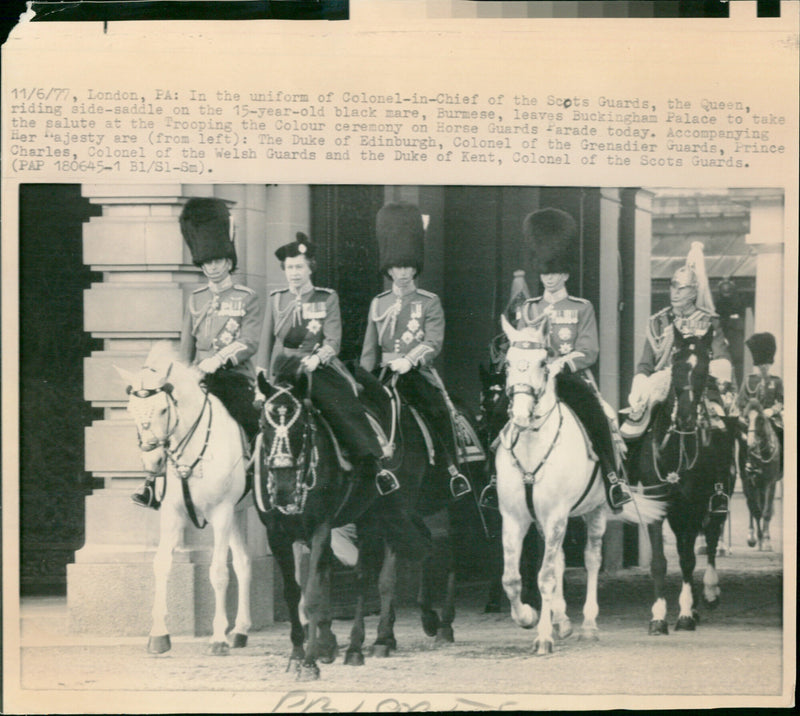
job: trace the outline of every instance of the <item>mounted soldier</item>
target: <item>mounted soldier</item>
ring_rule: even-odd
[[[355,382],[338,358],[342,334],[342,324],[338,295],[333,289],[315,287],[310,279],[315,268],[314,247],[305,234],[298,232],[295,240],[280,247],[275,253],[287,278],[288,288],[271,291],[265,313],[257,366],[266,367],[270,380],[293,382],[302,370],[310,375],[310,400],[325,419],[353,463],[352,477],[374,484],[380,496],[387,495],[400,488],[396,476],[379,465],[383,450],[358,398]]]
[[[450,478],[450,490],[455,498],[471,491],[470,483],[460,470],[455,409],[448,395],[444,384],[433,364],[443,347],[445,326],[444,312],[439,296],[417,287],[416,281],[423,268],[424,254],[424,229],[422,217],[417,206],[404,202],[386,204],[377,214],[376,231],[380,253],[380,272],[392,280],[392,288],[376,296],[371,302],[360,364],[369,373],[381,367],[397,374],[397,388],[402,397],[424,417],[429,424]]]
[[[233,240],[234,231],[226,201],[215,198],[190,198],[185,205],[179,219],[182,236],[190,250],[194,264],[202,270],[208,282],[190,295],[183,320],[179,357],[185,363],[194,365],[203,375],[202,384],[208,392],[218,397],[230,414],[242,427],[251,446],[258,429],[258,411],[253,407],[255,372],[252,358],[258,347],[262,320],[260,304],[255,291],[241,284],[235,284],[231,276],[237,266],[237,256]],[[132,499],[137,505],[159,509],[154,489],[155,475],[149,475],[139,492],[132,495]]]
[[[669,367],[676,331],[685,338],[703,336],[712,330],[712,359],[709,366],[709,380],[706,389],[706,403],[709,424],[712,429],[726,430],[725,418],[729,415],[725,406],[732,406],[734,402],[732,387],[733,368],[728,343],[715,310],[706,274],[702,242],[693,242],[684,265],[674,273],[670,286],[670,305],[650,317],[645,345],[634,376],[629,397],[629,415],[621,430],[624,439],[636,439],[647,429],[653,404],[664,400],[669,386]]]
[[[617,472],[621,464],[621,439],[614,436],[618,434],[615,414],[602,398],[590,369],[596,362],[599,355],[598,331],[594,308],[588,300],[568,295],[566,285],[570,272],[570,259],[577,236],[577,226],[572,216],[560,210],[547,208],[528,215],[523,223],[524,238],[533,253],[544,289],[543,295],[524,301],[517,310],[517,327],[537,326],[547,319],[550,324],[549,336],[551,355],[550,370],[559,373],[557,388],[559,397],[575,412],[587,431],[600,463],[608,502],[613,511],[618,513],[631,498],[627,485]]]
[[[768,418],[780,442],[782,455],[783,451],[783,383],[781,378],[770,373],[770,369],[773,365],[776,351],[776,341],[773,334],[766,332],[751,335],[745,342],[752,356],[754,368],[752,373],[745,378],[737,399],[737,407],[741,413],[750,400],[756,399],[764,411],[764,416]]]

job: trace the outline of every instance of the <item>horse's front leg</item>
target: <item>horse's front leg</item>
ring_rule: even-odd
[[[572,624],[566,612],[566,604],[563,594],[563,582],[565,567],[565,557],[563,548],[556,554],[555,571],[555,589],[551,603],[553,628],[556,637],[563,640],[572,634]]]
[[[675,629],[693,631],[696,627],[697,616],[694,607],[694,600],[692,587],[694,570],[696,566],[696,558],[694,548],[697,535],[695,528],[683,526],[676,534],[677,548],[682,579],[682,586],[679,598],[679,614]],[[716,539],[714,545],[708,544],[708,557],[711,561],[715,556],[716,546]]]
[[[665,595],[665,581],[667,569],[667,561],[664,553],[663,530],[663,521],[658,521],[647,526],[652,552],[650,570],[653,583],[654,601],[651,610],[651,620],[649,624],[649,634],[655,636],[668,634],[668,627],[666,619],[667,611],[667,605]]]
[[[587,577],[586,598],[583,611],[584,619],[580,639],[596,640],[600,637],[596,621],[599,610],[597,598],[598,584],[598,577],[602,561],[602,542],[606,527],[606,509],[604,505],[583,517],[587,527],[587,539],[584,554],[585,567],[587,571]]]
[[[538,627],[538,631],[534,646],[538,655],[552,654],[553,648],[552,612],[556,594],[556,589],[559,553],[563,557],[563,541],[565,536],[567,524],[567,515],[558,517],[552,515],[544,527],[545,547],[543,562],[539,573],[538,584],[542,599],[542,609]]]
[[[502,579],[503,587],[511,605],[511,616],[518,625],[526,629],[531,628],[537,623],[538,615],[532,607],[521,600],[522,584],[520,569],[520,562],[524,537],[531,522],[530,517],[525,518],[507,511],[502,512],[502,529],[504,568]]]
[[[397,645],[393,630],[395,617],[393,604],[396,586],[396,553],[385,541],[383,563],[379,574],[378,587],[380,599],[380,615],[376,640],[373,645],[373,654],[377,657],[388,657],[392,651],[397,650]]]
[[[316,663],[317,651],[318,629],[322,614],[324,596],[323,591],[325,584],[321,570],[325,569],[325,559],[329,561],[330,545],[330,525],[322,524],[315,531],[311,541],[311,551],[309,561],[309,569],[305,592],[305,604],[309,622],[308,643],[305,656],[299,668],[297,679],[303,681],[318,680],[320,676],[319,668]]]
[[[229,572],[227,562],[227,558],[234,518],[233,505],[229,503],[221,503],[209,514],[209,520],[214,531],[214,544],[209,572],[210,579],[215,596],[215,609],[213,621],[213,631],[208,650],[209,654],[217,656],[227,655],[229,651],[229,646],[226,640],[226,634],[228,623],[226,608],[226,597],[229,580]]]
[[[774,503],[776,483],[773,479],[767,485],[765,489],[764,506],[762,514],[761,536],[759,551],[772,552],[770,533],[770,524],[774,509]]]
[[[232,556],[232,562],[237,581],[238,599],[236,619],[233,630],[229,637],[230,645],[234,648],[240,648],[245,647],[247,643],[249,630],[252,624],[251,617],[250,591],[252,576],[252,569],[250,556],[242,534],[241,526],[235,514],[230,537],[230,544]],[[241,518],[246,520],[246,512],[241,512]]]
[[[719,581],[716,567],[717,545],[722,534],[725,522],[725,517],[710,516],[704,530],[706,541],[708,546],[707,563],[703,578],[703,601],[708,608],[714,608],[718,605],[720,592]]]
[[[364,657],[362,649],[365,637],[364,612],[365,608],[366,592],[368,584],[366,559],[363,541],[359,537],[359,546],[357,562],[355,567],[356,581],[356,590],[357,598],[354,618],[350,634],[350,641],[345,654],[344,664],[354,666],[364,666]]]
[[[284,599],[287,606],[290,622],[290,639],[293,646],[287,667],[287,671],[299,668],[305,657],[304,645],[304,632],[299,613],[301,597],[301,590],[295,574],[295,564],[292,540],[288,533],[273,519],[268,523],[267,532],[270,549],[276,560],[282,578]]]
[[[173,553],[180,541],[183,527],[183,519],[174,506],[167,504],[162,504],[160,516],[160,537],[153,563],[155,583],[154,599],[152,613],[152,624],[147,647],[148,652],[154,654],[160,654],[170,650],[171,644],[169,633],[166,625],[167,609],[167,587],[169,574],[171,569]]]

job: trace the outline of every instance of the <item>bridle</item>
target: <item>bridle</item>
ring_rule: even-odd
[[[266,458],[267,476],[267,492],[271,507],[265,506],[260,487],[255,490],[256,500],[261,511],[265,514],[273,508],[286,515],[295,515],[303,513],[309,492],[316,487],[317,481],[318,450],[314,438],[316,427],[312,418],[306,419],[299,456],[296,461],[291,451],[289,432],[303,414],[304,410],[303,406],[286,385],[276,385],[274,394],[264,403],[261,418],[262,430],[268,426],[273,430],[273,438]],[[286,506],[277,504],[277,484],[274,470],[289,469],[295,466],[293,497],[293,501]],[[287,422],[288,407],[282,406],[277,407],[278,421],[272,417],[274,401],[280,396],[288,397],[294,409]],[[260,473],[260,461],[256,461],[257,468]],[[258,482],[260,486],[260,474]]]
[[[763,465],[770,463],[775,459],[779,451],[779,444],[775,432],[770,428],[768,419],[759,408],[748,406],[747,413],[756,415],[748,419],[747,443],[747,459],[749,463],[753,458]],[[756,427],[756,422],[761,418],[763,427],[760,434]],[[765,456],[765,450],[770,452]]]
[[[550,377],[550,371],[549,366],[545,364],[543,368],[543,378],[541,388],[535,389],[530,383],[522,382],[506,385],[506,394],[509,398],[509,411],[511,410],[513,398],[517,395],[522,394],[530,396],[533,403],[531,419],[533,424],[537,418],[543,419],[538,428],[532,425],[519,429],[537,430],[543,425],[556,404],[543,415],[537,416],[535,410],[546,390]],[[509,349],[514,348],[522,350],[544,350],[549,352],[549,346],[542,342],[526,340],[522,341],[515,341],[510,344]],[[528,362],[520,359],[519,363],[524,365],[515,366],[518,371],[523,372],[529,369]]]
[[[134,421],[136,426],[139,449],[143,452],[150,452],[158,448],[167,448],[172,437],[179,423],[179,416],[177,412],[177,404],[172,393],[172,384],[164,383],[163,385],[153,389],[141,389],[133,390],[130,385],[127,390],[128,394],[141,399],[147,399],[162,393],[166,396],[167,410],[167,419],[165,433],[161,436],[156,435],[151,428],[152,420],[156,408],[151,402],[148,410],[142,403],[136,404],[136,408],[129,407],[130,412],[134,413]],[[150,432],[151,437],[145,439],[146,432]]]

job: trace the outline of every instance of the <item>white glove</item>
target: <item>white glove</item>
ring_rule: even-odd
[[[774,412],[773,408],[768,408],[763,411],[764,412],[764,416],[768,418],[773,416]]]
[[[389,362],[388,367],[393,371],[399,374],[404,374],[408,372],[413,366],[410,360],[404,357],[400,357]]]
[[[319,366],[321,362],[319,356],[314,354],[305,357],[301,360],[301,364],[306,371],[311,372],[316,370]]]
[[[732,381],[732,365],[730,361],[724,358],[712,359],[709,364],[709,374],[716,379],[719,385],[730,384]]]
[[[217,356],[215,355],[202,360],[198,363],[197,368],[205,374],[215,373],[222,365],[222,360]]]
[[[630,393],[628,397],[628,402],[631,409],[630,415],[633,419],[637,419],[646,406],[648,398],[648,377],[640,373],[635,375],[632,384]]]

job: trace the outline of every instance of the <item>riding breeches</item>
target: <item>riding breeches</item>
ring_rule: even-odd
[[[429,423],[434,432],[434,438],[441,443],[446,454],[449,464],[456,465],[458,453],[449,408],[441,391],[416,370],[412,370],[399,376],[397,383],[397,389],[405,401],[419,411]]]
[[[253,406],[255,395],[254,388],[245,374],[222,368],[204,376],[203,381],[209,393],[217,397],[223,404],[230,414],[243,428],[251,445],[259,429],[259,410]]]

